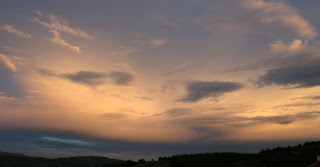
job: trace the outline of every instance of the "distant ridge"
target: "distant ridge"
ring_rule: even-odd
[[[104,167],[105,165],[116,164],[120,164],[125,162],[125,161],[107,158],[106,157],[86,156],[73,157],[63,158],[59,158],[53,159],[37,157],[30,157],[22,154],[16,153],[12,153],[0,151],[0,167]]]
[[[13,153],[0,151],[0,156],[3,155],[1,156],[5,155],[10,156],[22,157],[26,157],[26,155],[21,154],[17,153]]]

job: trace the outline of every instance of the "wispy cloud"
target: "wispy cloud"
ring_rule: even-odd
[[[126,55],[131,54],[140,50],[132,48],[120,48],[110,54],[113,56],[124,55]]]
[[[81,140],[76,139],[64,138],[55,137],[49,136],[44,136],[39,140],[32,143],[38,145],[42,147],[53,148],[60,148],[58,149],[65,148],[70,148],[87,147],[93,147],[94,145],[94,143]]]
[[[54,15],[44,15],[42,12],[38,11],[36,13],[41,17],[42,17],[48,20],[49,22],[42,21],[38,18],[32,18],[32,21],[44,27],[48,28],[53,35],[53,38],[49,40],[53,43],[69,49],[73,51],[78,53],[82,53],[81,49],[77,46],[72,45],[65,41],[61,36],[61,32],[76,36],[77,37],[85,39],[93,39],[94,37],[85,32],[80,29],[78,29],[70,27],[68,21],[62,18],[58,17]]]
[[[153,47],[159,47],[165,44],[166,42],[166,40],[162,39],[154,39],[150,41],[150,45]]]
[[[200,65],[197,64],[181,64],[174,66],[174,67],[171,71],[164,73],[165,76],[169,76],[180,72],[184,72],[192,68],[194,68]]]
[[[22,31],[17,29],[14,27],[10,25],[5,24],[2,26],[0,26],[0,30],[3,30],[15,35],[21,38],[29,39],[33,38],[32,37],[30,34],[22,32]]]
[[[269,123],[286,124],[290,124],[296,121],[298,121],[312,119],[318,118],[320,116],[320,112],[316,111],[312,112],[305,112],[294,114],[287,115],[271,116],[260,116],[249,118],[244,118],[243,122],[244,121],[248,120],[253,122],[254,123]]]
[[[71,45],[61,38],[60,34],[61,33],[55,30],[51,30],[52,35],[53,33],[53,38],[49,40],[53,43],[69,49],[73,51],[78,53],[82,53],[82,52],[79,47]]]
[[[190,114],[190,113],[192,110],[193,109],[185,108],[175,108],[165,111],[165,114],[172,116],[180,116]]]
[[[287,43],[286,43],[282,41],[275,41],[271,43],[270,48],[270,52],[273,54],[288,54],[297,53],[308,47],[308,41],[304,41],[297,39],[295,39],[291,41],[293,42]]]
[[[177,121],[178,122],[182,123],[187,122],[190,124],[196,125],[200,125],[210,123],[210,125],[217,126],[222,125],[232,127],[236,126],[237,127],[243,127],[254,126],[260,124],[277,124],[286,125],[294,123],[300,121],[315,119],[319,118],[320,116],[320,112],[318,111],[312,111],[310,112],[301,112],[293,114],[272,115],[270,116],[259,116],[247,117],[243,116],[225,115],[215,115],[213,116],[207,115],[204,117],[190,117],[182,118]]]
[[[150,101],[155,100],[153,98],[145,96],[138,96],[140,97],[136,97],[136,98],[148,101]]]
[[[263,24],[267,26],[273,26],[284,30],[283,32],[289,31],[299,36],[304,38],[311,39],[315,38],[317,35],[316,29],[304,18],[300,14],[297,10],[293,8],[289,5],[283,2],[269,2],[262,0],[243,0],[239,2],[243,8],[251,15],[256,22]]]
[[[293,38],[310,39],[314,39],[318,34],[315,27],[306,19],[299,13],[299,11],[283,1],[276,1],[254,0],[238,0],[235,6],[234,5],[231,12],[219,12],[213,11],[213,14],[201,16],[195,19],[195,23],[196,23],[202,26],[206,29],[213,32],[233,32],[237,33],[241,32],[248,33],[256,33],[268,35],[279,36],[287,36]]]
[[[8,46],[3,46],[1,47],[8,51],[20,53],[21,51],[22,50],[18,49]]]
[[[3,103],[12,103],[17,101],[18,99],[14,97],[10,97],[6,96],[4,92],[0,91],[0,104]]]
[[[33,18],[32,20],[36,23],[37,23],[51,30],[55,30],[69,34],[82,38],[87,39],[91,39],[95,38],[91,35],[90,35],[84,31],[83,30],[70,27],[68,21],[62,18],[58,17],[54,15],[49,15],[47,16],[43,15],[40,11],[41,15],[39,16],[43,16],[49,20],[49,22],[44,22],[37,18]]]
[[[15,97],[11,97],[3,96],[0,95],[0,103],[12,103],[16,101],[17,99]]]
[[[6,55],[0,54],[0,69],[4,70],[8,70],[9,71],[14,72],[16,71],[16,67],[14,63],[8,59],[8,57]]]
[[[127,116],[125,114],[115,113],[103,113],[105,114],[101,114],[100,116],[107,119],[119,119]]]

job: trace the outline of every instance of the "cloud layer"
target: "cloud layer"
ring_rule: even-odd
[[[240,83],[232,82],[223,82],[211,81],[213,82],[207,81],[194,81],[187,83],[186,87],[187,95],[184,97],[178,100],[178,101],[187,102],[195,102],[211,97],[217,97],[222,95],[225,93],[232,92],[240,89],[244,86]]]
[[[267,35],[280,36],[287,36],[296,38],[307,39],[312,39],[316,38],[318,34],[314,26],[298,12],[298,11],[288,4],[282,1],[249,0],[239,0],[238,3],[232,3],[232,5],[237,4],[232,8],[232,12],[228,11],[218,12],[216,12],[220,10],[213,10],[213,14],[198,17],[195,21],[196,23],[213,32],[245,32],[250,34],[253,33],[258,33]]]
[[[0,69],[5,70],[9,70],[7,71],[15,72],[16,70],[16,68],[15,64],[10,61],[6,55],[0,54]]]
[[[122,85],[122,86],[126,85],[130,85],[135,78],[136,80],[136,76],[133,72],[113,71],[112,71],[108,73],[103,72],[87,71],[80,71],[73,73],[58,73],[58,72],[43,68],[38,68],[40,69],[37,69],[40,74],[46,76],[51,76],[66,79],[73,82],[91,87],[95,87],[111,83],[117,85]]]
[[[54,15],[49,15],[47,16],[43,15],[40,11],[39,15],[49,20],[49,22],[44,22],[37,18],[33,18],[32,20],[36,23],[37,23],[51,30],[55,30],[57,31],[66,33],[72,35],[82,38],[87,39],[93,39],[94,37],[85,32],[80,29],[78,29],[70,27],[68,21],[62,18],[60,18]]]
[[[76,36],[77,37],[85,39],[93,39],[94,37],[85,32],[80,29],[77,29],[70,27],[68,21],[62,18],[60,18],[54,15],[46,15],[42,14],[40,11],[36,11],[39,16],[44,18],[48,20],[50,22],[45,22],[40,20],[39,18],[32,18],[32,21],[50,30],[54,37],[49,40],[54,44],[56,44],[69,49],[73,51],[78,53],[82,53],[82,52],[78,46],[75,46],[70,44],[64,40],[61,36],[61,32]]]
[[[272,85],[272,84],[285,86],[302,87],[306,87],[319,86],[320,84],[320,61],[316,61],[308,64],[299,64],[292,66],[285,67],[275,68],[269,70],[263,75],[259,77],[257,83],[259,86]]]
[[[82,52],[78,46],[74,46],[68,43],[64,40],[61,38],[60,34],[61,33],[55,30],[51,30],[52,35],[53,33],[53,38],[49,40],[54,44],[56,44],[69,49],[73,51],[78,53],[82,53]]]
[[[273,54],[288,54],[297,53],[307,48],[308,47],[308,43],[307,41],[303,41],[298,39],[293,39],[291,43],[286,43],[282,41],[274,41],[270,46],[270,52]]]
[[[179,116],[189,114],[192,110],[193,109],[185,108],[175,108],[165,111],[166,114],[172,116]]]
[[[312,39],[316,37],[317,33],[314,27],[304,18],[300,15],[298,11],[283,2],[267,2],[263,0],[243,0],[239,2],[243,8],[249,13],[254,20],[266,26],[270,26],[285,30],[283,32],[288,31],[301,37],[308,39]]]
[[[26,33],[23,32],[10,25],[5,24],[2,26],[0,26],[0,30],[3,30],[15,35],[21,38],[30,39],[32,38],[30,34]]]

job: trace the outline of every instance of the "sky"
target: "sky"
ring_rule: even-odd
[[[21,153],[32,156],[55,157],[94,155],[127,160],[144,158],[148,159],[179,154],[211,152],[257,152],[265,148],[298,144],[308,141],[320,140],[320,49],[318,12],[320,7],[320,1],[280,0],[175,0],[150,1],[114,0],[102,1],[68,0],[45,1],[39,0],[22,1],[14,0],[1,0],[0,9],[0,150]]]

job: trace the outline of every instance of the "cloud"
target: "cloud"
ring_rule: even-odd
[[[180,72],[184,72],[192,68],[194,68],[198,66],[198,64],[179,64],[181,65],[176,65],[172,70],[164,74],[165,76],[169,76]]]
[[[207,81],[194,81],[187,83],[187,88],[186,86],[187,93],[186,97],[182,98],[177,101],[186,102],[196,102],[201,100],[204,99],[212,97],[217,97],[229,92],[235,91],[241,89],[243,86],[243,84],[234,82],[223,82],[211,81],[213,82]]]
[[[61,38],[60,34],[61,33],[55,30],[51,30],[52,35],[53,33],[53,38],[49,40],[54,44],[56,44],[69,49],[73,51],[78,53],[82,53],[82,52],[79,47],[71,45]]]
[[[215,138],[222,137],[228,133],[222,130],[216,129],[211,127],[203,126],[193,126],[195,127],[190,127],[190,131],[191,130],[197,133],[198,136],[202,136],[198,139],[196,139],[201,141]]]
[[[19,49],[18,49],[8,46],[3,46],[1,47],[8,51],[20,53],[23,52]]]
[[[139,50],[131,48],[119,48],[118,50],[111,53],[112,56],[125,55],[131,54],[135,52],[139,51]]]
[[[62,78],[63,77],[67,79],[68,79],[73,82],[82,84],[87,85],[93,87],[95,87],[101,85],[106,84],[108,77],[109,76],[105,73],[96,72],[90,71],[78,71],[80,72],[66,74],[62,74]]]
[[[82,38],[87,39],[93,39],[94,37],[85,32],[80,29],[77,29],[70,27],[68,21],[62,18],[60,18],[54,15],[51,15],[45,16],[39,11],[42,14],[39,16],[43,16],[49,20],[49,22],[48,23],[40,20],[41,19],[35,18],[33,18],[32,21],[45,27],[51,30],[55,30],[57,31],[66,33],[72,35]]]
[[[260,87],[273,84],[276,85],[286,86],[297,87],[308,87],[319,86],[320,84],[320,60],[319,60],[308,63],[297,62],[297,64],[289,66],[284,66],[277,68],[269,69],[264,75],[260,76],[256,82]]]
[[[136,77],[133,73],[128,72],[116,71],[112,71],[112,72],[108,74],[108,77],[112,79],[114,83],[116,83],[118,85],[127,85],[131,83]]]
[[[154,39],[150,41],[150,45],[153,47],[159,47],[165,44],[166,42],[166,40],[160,39]]]
[[[58,77],[59,76],[58,72],[55,71],[47,68],[37,67],[36,68],[36,69],[39,73],[40,74],[44,76],[57,76]]]
[[[31,35],[23,32],[10,25],[5,24],[2,26],[0,26],[0,30],[3,30],[15,35],[21,38],[30,39],[32,38]]]
[[[237,0],[237,6],[228,6],[233,11],[223,12],[216,12],[220,10],[215,10],[209,15],[201,16],[195,19],[195,23],[199,24],[206,29],[213,32],[236,32],[267,34],[267,35],[286,36],[305,39],[314,39],[317,35],[316,29],[306,19],[302,17],[298,11],[288,4],[281,1],[273,2],[261,0]]]
[[[136,98],[148,101],[150,101],[155,100],[153,98],[145,96],[139,96],[141,97],[136,97]]]
[[[76,83],[92,87],[95,87],[111,83],[118,85],[130,85],[132,81],[136,78],[136,76],[133,72],[113,71],[112,71],[108,73],[104,72],[86,71],[80,71],[73,73],[60,73],[49,69],[43,68],[37,68],[37,70],[41,75],[45,76],[49,76],[66,79],[75,83]]]
[[[0,104],[3,103],[12,103],[17,101],[18,99],[14,97],[10,97],[6,96],[4,92],[0,91]]]
[[[288,54],[297,53],[307,48],[308,44],[308,41],[304,41],[297,39],[293,39],[291,43],[286,43],[282,41],[275,41],[271,43],[270,48],[270,52],[273,54]]]
[[[282,29],[286,32],[287,31],[291,32],[303,38],[312,39],[316,37],[317,33],[315,29],[306,19],[301,16],[297,10],[293,8],[289,5],[283,2],[267,2],[263,0],[241,0],[240,3],[243,8],[248,12],[255,21],[259,23],[267,26],[271,26]]]
[[[80,29],[77,29],[70,27],[68,21],[62,18],[58,17],[54,15],[44,15],[42,12],[38,11],[36,13],[41,17],[47,18],[49,22],[46,22],[42,21],[38,18],[32,18],[32,21],[44,27],[48,28],[53,35],[53,38],[49,40],[54,44],[56,44],[69,49],[73,51],[78,53],[82,53],[82,52],[78,46],[74,46],[70,44],[61,38],[61,32],[76,36],[77,37],[85,39],[93,39],[94,37],[85,32]]]
[[[9,71],[14,72],[16,71],[16,67],[14,63],[8,59],[8,57],[6,55],[0,54],[0,69],[4,70],[8,70]]]
[[[94,146],[94,143],[89,142],[76,139],[62,138],[47,136],[43,136],[45,137],[41,137],[41,140],[35,141],[32,143],[38,145],[42,147],[53,148],[71,148],[86,147],[90,147]]]
[[[172,116],[180,116],[190,114],[190,113],[192,110],[193,109],[185,108],[175,108],[173,109],[172,109],[165,111],[165,114]]]
[[[266,117],[260,116],[251,118],[247,118],[247,119],[257,123],[269,123],[286,124],[290,124],[296,121],[312,119],[318,118],[320,116],[320,112],[316,111],[312,112],[307,112],[299,113],[291,115],[287,115],[271,116],[264,116]]]
[[[189,124],[198,125],[204,125],[208,124],[208,123],[214,127],[219,127],[219,125],[242,127],[255,126],[253,125],[262,124],[283,124],[281,125],[291,124],[298,121],[308,120],[312,119],[316,119],[320,117],[320,112],[318,111],[313,111],[311,112],[302,112],[294,114],[272,115],[274,116],[263,116],[245,117],[241,116],[225,115],[218,115],[202,117],[190,118],[182,119],[181,118],[180,123],[188,122]]]
[[[314,100],[319,100],[320,98],[320,96],[314,96],[310,98]]]
[[[17,101],[17,98],[13,97],[1,96],[0,94],[0,104],[3,103],[12,103]]]
[[[100,115],[104,118],[111,119],[118,119],[122,118],[126,116],[125,114],[113,113],[105,113]]]
[[[307,102],[300,102],[296,103],[282,105],[279,105],[274,108],[280,108],[295,107],[307,106],[309,107],[316,106],[320,105],[320,102],[315,103]]]
[[[256,70],[264,68],[277,68],[290,66],[294,66],[300,64],[308,64],[315,61],[320,61],[320,57],[315,54],[314,52],[310,52],[307,50],[303,50],[303,51],[298,53],[291,56],[284,56],[278,57],[280,56],[270,58],[260,61],[244,65],[239,66],[232,69],[226,72],[232,72],[248,70]]]

